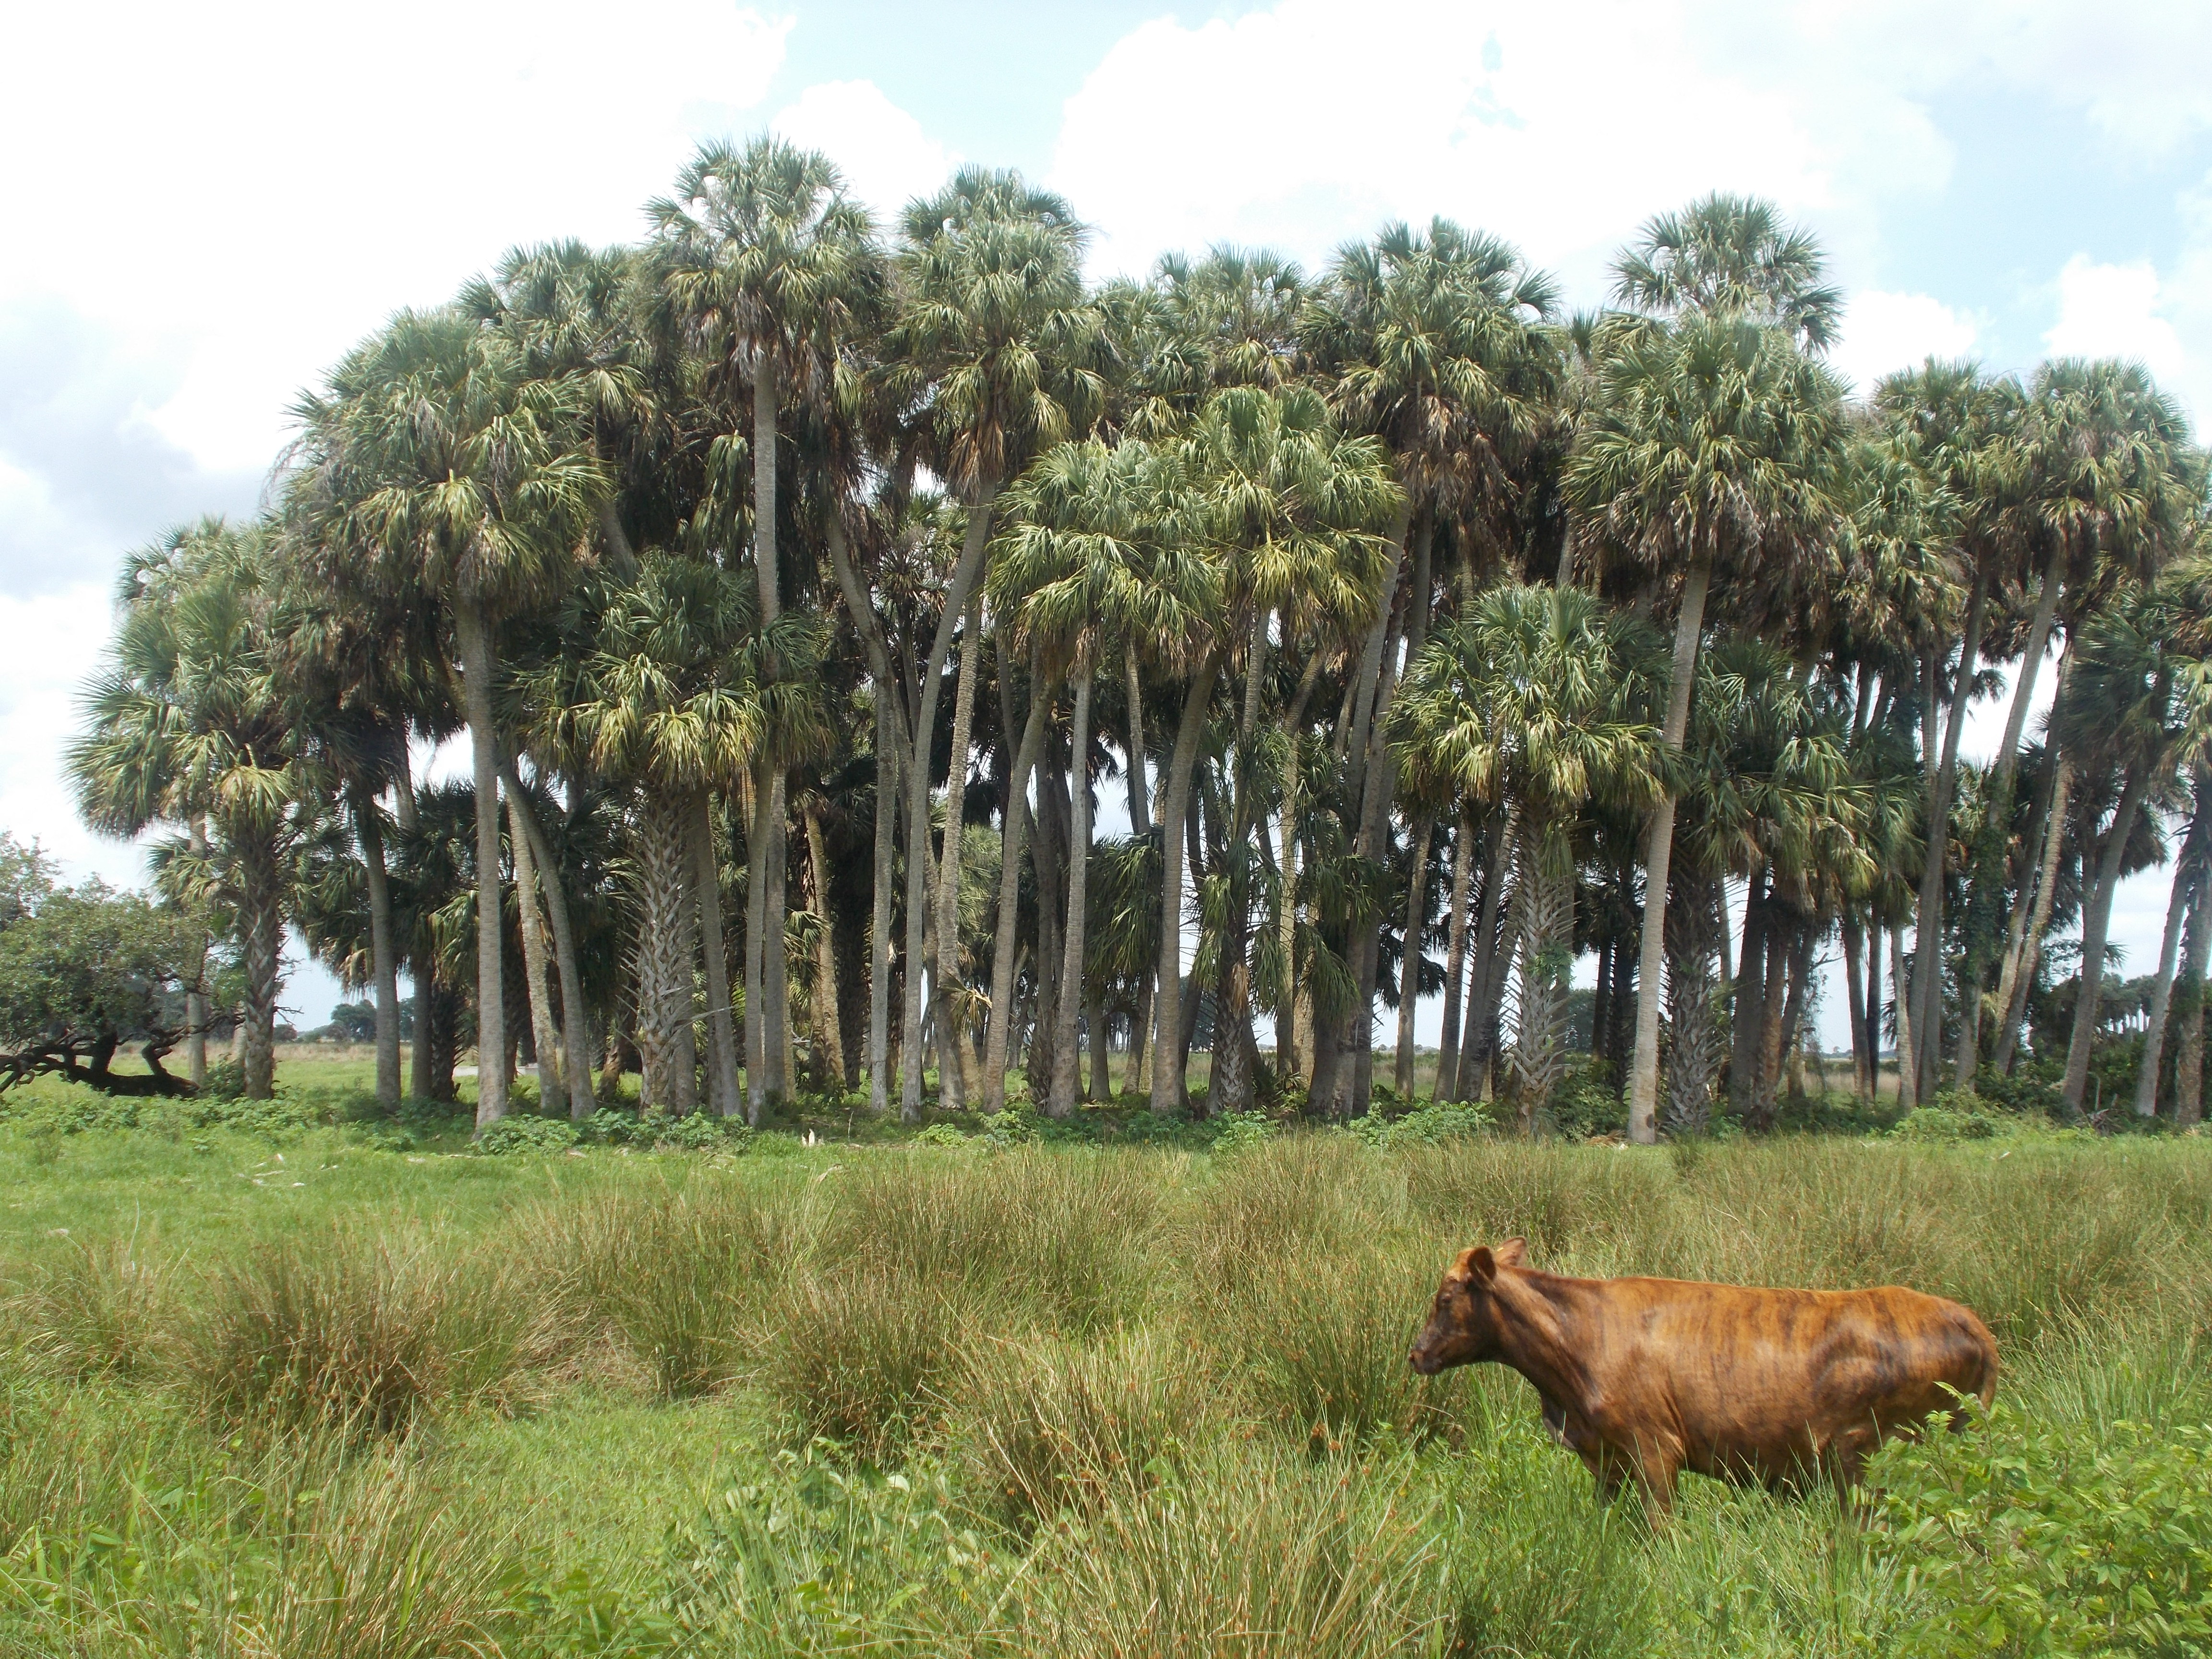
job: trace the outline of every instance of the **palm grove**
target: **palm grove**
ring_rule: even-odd
[[[526,247],[437,311],[400,313],[305,396],[260,521],[188,526],[128,562],[117,641],[69,758],[88,817],[119,835],[155,830],[168,953],[133,970],[161,993],[105,1026],[207,1077],[209,1031],[232,1029],[246,1093],[270,1091],[281,939],[288,922],[375,1006],[378,1096],[453,1098],[456,1055],[477,1048],[479,1125],[507,1113],[519,1055],[537,1064],[544,1107],[587,1117],[634,1065],[646,1108],[747,1116],[864,1085],[875,1111],[1006,1108],[1013,1073],[1048,1114],[1131,1091],[1154,1110],[1366,1112],[1377,1091],[1487,1100],[1533,1129],[1575,1068],[1621,1092],[1632,1138],[1773,1122],[1826,960],[1840,951],[1861,1092],[1893,1042],[1905,1102],[2061,1059],[2067,1105],[2087,1105],[2100,1037],[2141,1032],[2136,1109],[2197,1118],[2212,915],[2212,714],[2203,457],[2172,403],[2131,363],[2057,360],[2024,380],[1933,361],[1854,400],[1824,359],[1842,310],[1815,244],[1759,203],[1717,196],[1651,222],[1615,262],[1612,309],[1575,316],[1511,246],[1441,219],[1347,246],[1317,276],[1262,252],[1164,258],[1147,281],[1085,284],[1085,232],[1066,203],[1008,173],[970,168],[881,228],[823,157],[768,139],[700,150],[631,248]],[[2116,884],[2165,857],[2178,841],[2162,957],[2143,987],[2100,972]],[[431,787],[410,776],[410,746],[466,734],[473,782]],[[1968,706],[2008,684],[2002,740],[1985,764],[1960,757]],[[1442,1053],[1416,1063],[1414,1003],[1442,992]],[[1571,965],[1596,957],[1588,1032],[1570,1036]],[[61,1017],[41,1006],[10,1021],[22,1052]],[[1396,1027],[1376,1076],[1377,1006]],[[1109,791],[1129,833],[1098,833]]]

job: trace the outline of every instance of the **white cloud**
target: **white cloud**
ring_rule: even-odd
[[[283,435],[284,411],[300,388],[397,306],[437,302],[514,243],[574,234],[604,242],[636,235],[643,198],[672,176],[697,137],[734,129],[764,95],[792,24],[721,0],[651,0],[616,15],[579,0],[553,0],[526,10],[399,0],[373,10],[260,4],[189,11],[166,5],[33,9],[13,21],[10,96],[0,104],[0,147],[17,158],[0,212],[0,310],[52,295],[120,340],[122,353],[178,359],[182,368],[152,408],[155,426],[210,468],[264,467]]]
[[[1863,394],[1884,374],[1917,365],[1928,357],[1956,358],[1972,353],[1980,329],[1975,319],[1927,295],[1868,289],[1850,295],[1840,337],[1830,360]]]
[[[82,685],[100,665],[112,632],[111,599],[106,588],[87,584],[28,600],[0,595],[0,635],[10,642],[0,659],[0,802],[5,805],[0,828],[23,842],[35,840],[63,862],[65,878],[73,882],[96,875],[116,885],[136,884],[143,878],[143,860],[140,849],[94,835],[80,820],[64,777],[63,740],[77,724],[76,701]]]
[[[909,199],[933,192],[959,165],[961,157],[929,137],[918,120],[896,105],[870,81],[823,82],[811,86],[772,118],[771,125],[794,143],[823,151],[842,167],[854,191],[888,228]]]
[[[1797,213],[1819,210],[1859,241],[1869,179],[1904,191],[1940,186],[1950,166],[1950,150],[1923,112],[1869,73],[1829,74],[1800,49],[1788,76],[1745,33],[1765,15],[1751,8],[1724,29],[1722,11],[1671,0],[1631,5],[1601,0],[1534,9],[1493,0],[1394,0],[1352,9],[1319,0],[1285,0],[1271,10],[1192,27],[1168,19],[1145,24],[1118,42],[1068,104],[1051,177],[1103,230],[1096,262],[1102,270],[1138,270],[1164,250],[1222,240],[1269,243],[1310,261],[1387,217],[1444,215],[1503,234],[1568,277],[1583,300],[1599,297],[1605,256],[1645,217],[1715,187],[1765,194]]]
[[[2183,371],[2187,355],[2174,325],[2164,314],[2160,275],[2148,260],[2123,264],[2094,263],[2087,255],[2077,254],[2063,268],[2058,279],[2059,315],[2043,339],[2053,356],[2097,357],[2114,356],[2141,360],[2154,375],[2170,379]]]

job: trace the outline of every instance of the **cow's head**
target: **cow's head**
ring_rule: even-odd
[[[1408,1356],[1413,1371],[1429,1376],[1449,1368],[1496,1358],[1499,1350],[1498,1322],[1493,1289],[1498,1268],[1521,1266],[1525,1260],[1526,1241],[1516,1237],[1494,1249],[1477,1245],[1462,1252],[1448,1270],[1436,1294],[1428,1321]]]

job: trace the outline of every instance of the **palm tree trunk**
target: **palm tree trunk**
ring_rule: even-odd
[[[1871,1050],[1862,960],[1864,942],[1862,927],[1855,909],[1847,908],[1840,923],[1845,959],[1848,1010],[1853,1049],[1854,1093],[1862,1099],[1871,1099],[1869,1054]]]
[[[1992,1063],[2002,1074],[2009,1075],[2027,998],[2035,978],[2043,941],[2054,906],[2057,871],[2063,854],[2065,822],[2069,807],[2073,767],[2063,750],[2052,757],[2037,819],[2041,830],[2032,874],[2033,890],[2015,908],[2012,933],[1996,997],[2000,1018]],[[2061,675],[2060,695],[2063,696],[2064,675]]]
[[[984,1082],[985,1111],[994,1115],[1005,1111],[1018,953],[1018,906],[1021,863],[1030,829],[1029,784],[1042,741],[1048,702],[1042,678],[1032,672],[1030,708],[1019,740],[1004,817],[1000,880],[995,922],[991,998],[988,1018]]]
[[[963,629],[950,752],[945,833],[936,895],[937,991],[941,1015],[947,1015],[960,1001],[961,975],[958,905],[962,877],[964,799],[980,659],[984,650],[981,589],[970,594]],[[969,1046],[961,1041],[957,1022],[942,1018],[944,1060],[941,1063],[941,1091],[946,1108],[957,1109],[975,1091],[969,1086]]]
[[[639,884],[638,1009],[637,1042],[641,1060],[641,1106],[678,1113],[687,1112],[694,1103],[694,1083],[687,1073],[679,1031],[688,1032],[692,1020],[692,966],[687,912],[688,813],[665,793],[647,787],[642,793],[633,845]]]
[[[1753,1108],[1758,1073],[1758,1035],[1762,1027],[1773,904],[1767,893],[1767,870],[1764,860],[1754,860],[1747,884],[1742,942],[1735,972],[1731,1013],[1729,1089],[1730,1109],[1739,1119],[1747,1117]]]
[[[890,683],[879,677],[877,688],[876,770],[873,813],[869,1025],[868,1031],[869,1110],[880,1116],[890,1110],[890,1018],[892,1001],[892,907],[901,744],[895,737],[896,717],[891,704]]]
[[[1072,732],[1072,817],[1061,978],[1054,1042],[1054,1066],[1046,1110],[1050,1116],[1063,1120],[1073,1115],[1079,1084],[1079,1058],[1076,1044],[1077,1015],[1083,1006],[1087,916],[1087,867],[1091,833],[1091,793],[1083,763],[1089,744],[1092,674],[1086,650],[1075,672]]]
[[[501,777],[531,849],[544,892],[554,940],[556,971],[561,988],[562,1008],[563,1073],[572,1120],[587,1120],[598,1108],[592,1090],[586,1012],[571,915],[553,848],[520,781],[512,759],[504,762]]]
[[[1658,1032],[1660,1001],[1664,978],[1665,920],[1675,810],[1672,793],[1663,795],[1648,825],[1644,856],[1646,897],[1638,960],[1637,1018],[1630,1089],[1628,1139],[1638,1144],[1656,1143],[1658,1087]],[[1710,554],[1699,553],[1688,569],[1674,637],[1668,701],[1662,741],[1669,753],[1679,753],[1684,746],[1711,565]]]
[[[1971,592],[1959,665],[1942,740],[1940,768],[1931,799],[1925,859],[1919,897],[1915,994],[1922,1092],[1931,1095],[1937,1087],[1941,1043],[1943,884],[1948,847],[1948,817],[1955,787],[1958,753],[1972,685],[1987,605],[1988,581],[1978,569]],[[1958,1079],[1962,1086],[1972,1086],[1972,1071]]]
[[[944,597],[945,608],[921,676],[910,742],[907,807],[908,859],[907,878],[907,972],[902,1046],[905,1058],[901,1085],[901,1115],[905,1121],[919,1121],[921,1098],[923,965],[927,959],[924,936],[931,919],[926,877],[927,860],[915,850],[926,848],[928,837],[931,759],[934,722],[943,674],[954,633],[983,570],[997,482],[987,480],[969,511],[963,552]]]
[[[1182,1111],[1186,1101],[1182,1051],[1182,994],[1181,953],[1184,872],[1181,830],[1189,811],[1192,776],[1218,671],[1218,663],[1209,652],[1191,679],[1171,757],[1160,820],[1164,825],[1160,951],[1154,995],[1155,1048],[1150,1109],[1162,1116]]]
[[[744,1108],[738,1078],[738,1042],[732,1013],[721,901],[720,866],[715,849],[711,795],[705,790],[696,791],[688,813],[688,831],[694,882],[699,901],[709,1048],[708,1098],[711,1111],[724,1118],[738,1116]]]
[[[1518,805],[1507,802],[1488,850],[1470,994],[1468,1030],[1462,1039],[1459,1072],[1450,1097],[1462,1102],[1474,1096],[1488,1098],[1488,1079],[1496,1047],[1504,976],[1502,960],[1506,921],[1504,912],[1507,874],[1518,836]]]
[[[1897,1025],[1895,1048],[1898,1071],[1898,1096],[1900,1110],[1910,1112],[1917,1103],[1917,1071],[1911,1058],[1914,1053],[1912,1024],[1904,958],[1902,923],[1889,929],[1892,992]]]
[[[1111,1102],[1113,1094],[1107,1054],[1107,1012],[1103,991],[1094,983],[1086,990],[1085,1004],[1085,1041],[1089,1068],[1085,1096],[1085,1100]]]
[[[1448,957],[1439,1056],[1433,1098],[1440,1102],[1451,1098],[1458,1066],[1463,985],[1467,966],[1468,912],[1474,830],[1471,814],[1462,805],[1455,836],[1452,882],[1448,926]]]
[[[1557,826],[1531,823],[1520,836],[1518,892],[1519,978],[1518,1028],[1511,1060],[1515,1103],[1524,1133],[1532,1133],[1565,1069],[1568,978],[1572,959],[1573,882],[1571,854]]]
[[[232,836],[242,867],[240,921],[246,983],[244,1005],[240,1029],[244,1097],[259,1101],[273,1097],[274,1037],[281,963],[282,917],[282,883],[276,851],[263,836],[251,831]]]
[[[839,964],[828,896],[830,872],[820,817],[811,796],[802,805],[802,825],[806,839],[810,888],[810,908],[815,919],[817,940],[815,989],[812,1000],[813,1038],[828,1079],[841,1095],[851,1084],[848,1057],[844,1050],[839,1012],[842,1006]]]
[[[763,973],[765,1003],[764,1050],[767,1065],[766,1094],[769,1101],[781,1105],[792,1094],[793,1031],[789,1016],[787,939],[788,823],[787,780],[778,768],[771,782],[766,901],[763,942]]]
[[[376,1069],[376,1099],[388,1109],[397,1109],[401,1099],[400,1035],[393,913],[379,812],[374,799],[357,787],[350,791],[356,831],[362,848],[370,907],[372,959],[375,990]]]
[[[546,963],[544,932],[537,890],[538,885],[532,842],[523,823],[524,809],[519,788],[509,787],[507,791],[510,854],[514,865],[531,1034],[538,1068],[539,1111],[549,1110],[559,1094],[564,1073],[553,1020]]]
[[[436,1084],[431,1046],[431,1019],[435,1012],[435,974],[431,969],[430,930],[418,921],[418,935],[410,954],[410,979],[414,986],[414,1014],[416,1034],[407,1049],[407,1094],[413,1099],[434,1099],[430,1091]],[[414,783],[404,744],[398,763],[398,775],[392,784],[392,815],[403,834],[411,836],[421,823],[414,797]]]
[[[210,940],[204,932],[198,933],[193,977],[185,994],[187,1074],[195,1093],[204,1090],[208,1081],[207,1032],[210,1014],[206,987],[206,971]],[[204,860],[209,849],[204,817],[195,811],[191,817],[188,833],[190,850],[196,862]]]
[[[2077,1115],[2081,1109],[2099,1017],[2110,915],[2128,842],[2150,781],[2149,767],[2139,763],[2130,768],[2124,789],[2103,841],[2095,884],[2084,902],[2079,988],[2076,994],[2063,1093],[2067,1107]]]
[[[1676,878],[1677,892],[1668,908],[1668,994],[1671,1042],[1666,1116],[1670,1133],[1702,1134],[1711,1127],[1712,1085],[1719,1058],[1714,1012],[1716,938],[1720,931],[1719,880],[1693,872]]]
[[[1124,656],[1127,709],[1127,790],[1133,836],[1141,841],[1152,830],[1146,772],[1146,751],[1142,682],[1137,651],[1133,642]],[[1147,1089],[1146,1064],[1153,988],[1151,970],[1139,972],[1132,1012],[1129,1048],[1124,1073],[1132,1092],[1144,1093]]]
[[[1425,916],[1428,854],[1434,825],[1433,817],[1424,812],[1413,828],[1412,858],[1405,921],[1405,944],[1401,969],[1393,1087],[1402,1100],[1411,1100],[1414,1091],[1415,1048],[1415,1018],[1419,993],[1419,972],[1422,959],[1420,936]]]
[[[747,899],[744,973],[744,1079],[748,1125],[759,1128],[766,1109],[769,1066],[766,1060],[767,1003],[764,970],[768,880],[766,849],[771,838],[768,823],[773,796],[767,763],[757,760],[750,771],[752,805],[747,842]]]
[[[462,660],[465,712],[471,739],[476,822],[478,1093],[476,1124],[479,1132],[507,1114],[508,1097],[502,1063],[506,1041],[500,824],[499,743],[493,714],[494,651],[487,620],[474,602],[458,599],[453,605],[457,641]]]
[[[2200,791],[2183,844],[2177,854],[2159,964],[2154,986],[2137,1078],[2134,1109],[2140,1118],[2154,1117],[2171,997],[2184,924],[2208,851],[2212,851],[2212,803]]]
[[[1064,963],[1062,945],[1066,895],[1064,857],[1072,832],[1066,775],[1055,739],[1048,734],[1041,750],[1037,773],[1037,809],[1029,840],[1036,893],[1036,933],[1034,960],[1036,1009],[1025,1062],[1031,1103],[1042,1105],[1048,1094],[1056,1064],[1059,996]]]
[[[2179,1031],[2176,1058],[2173,1121],[2177,1127],[2191,1127],[2201,1120],[2204,1022],[2204,989],[2208,964],[2212,964],[2212,849],[2209,849],[2197,873],[2184,943],[2183,964],[2174,998],[2173,1016]],[[2208,797],[2212,797],[2212,775],[2200,769],[2195,784],[2198,817],[2204,816]]]

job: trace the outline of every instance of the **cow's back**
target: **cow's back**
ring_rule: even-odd
[[[1772,1480],[1811,1461],[1844,1461],[1854,1472],[1858,1457],[1890,1433],[1956,1407],[1955,1394],[1988,1401],[1994,1391],[1996,1350],[1983,1322],[1959,1304],[1899,1286],[1839,1292],[1756,1288],[1632,1278],[1603,1282],[1601,1395],[1609,1402],[1607,1439],[1618,1426],[1639,1441],[1672,1440],[1682,1465],[1708,1474],[1750,1474]]]

